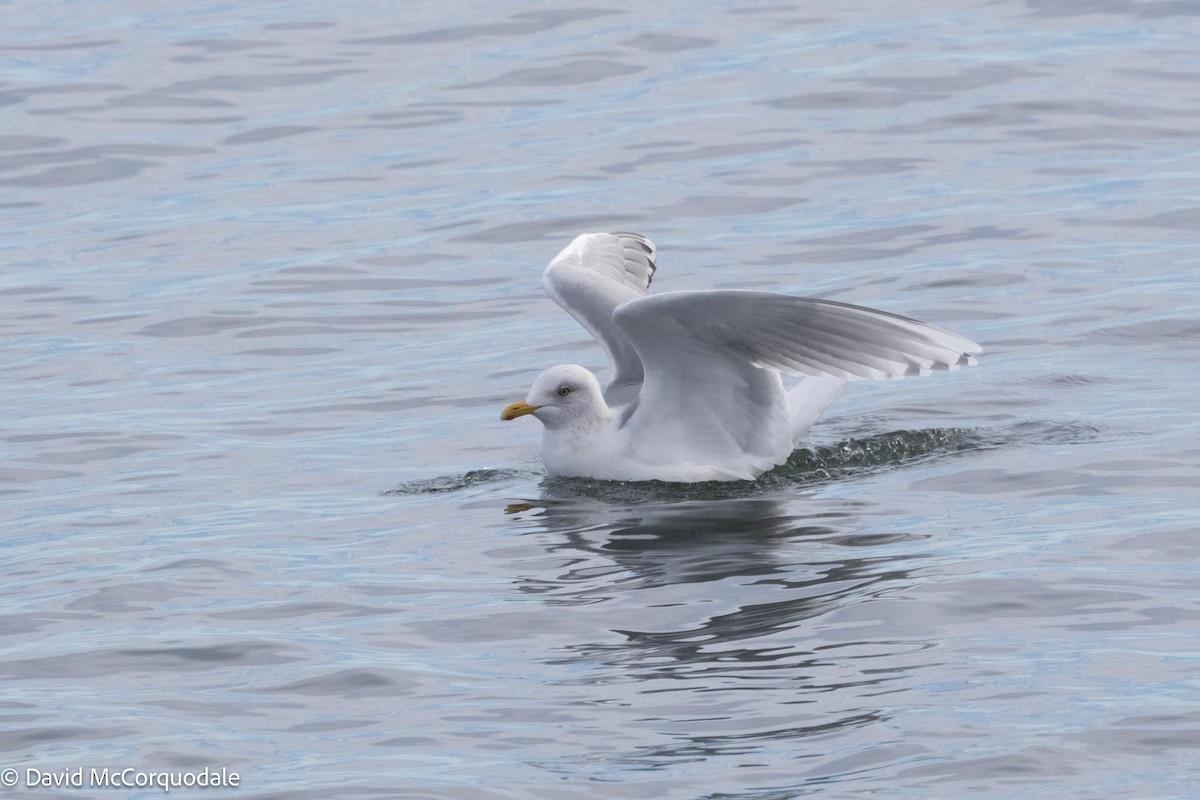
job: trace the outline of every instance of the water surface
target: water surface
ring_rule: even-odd
[[[1196,276],[1200,20],[1188,3],[839,4],[685,2],[653,11],[634,3],[275,3],[270,5],[17,2],[0,37],[0,326],[0,518],[3,528],[1,767],[237,768],[242,798],[653,798],[932,797],[1189,798],[1197,781],[1200,669],[1196,410],[1200,297]],[[883,308],[957,330],[986,346],[979,368],[925,379],[851,387],[788,465],[751,484],[687,487],[546,479],[538,459],[536,422],[496,419],[544,366],[568,361],[602,369],[602,352],[540,292],[539,270],[576,232],[636,229],[658,242],[661,289],[739,287],[808,294]],[[19,785],[12,797],[80,796]]]

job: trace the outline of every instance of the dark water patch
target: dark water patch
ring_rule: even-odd
[[[54,147],[63,144],[66,140],[54,137],[23,135],[0,135],[0,151],[17,150],[25,150]]]
[[[0,106],[13,105],[23,103],[33,97],[70,94],[68,95],[116,91],[123,91],[129,89],[125,84],[105,83],[94,84],[64,84],[52,86],[35,87],[17,90],[0,91]]]
[[[213,315],[179,318],[149,325],[137,332],[140,335],[154,337],[176,338],[181,337],[206,336],[236,329],[271,324],[279,320],[264,318],[229,317]]]
[[[699,217],[720,217],[742,215],[752,215],[770,213],[795,204],[802,201],[795,198],[779,197],[742,197],[726,195],[688,196],[676,202],[653,209],[666,218]]]
[[[360,668],[344,670],[262,690],[267,692],[319,696],[362,697],[393,696],[410,693],[419,684],[411,678],[394,670]]]
[[[1094,341],[1115,345],[1131,345],[1189,343],[1193,346],[1200,340],[1200,320],[1184,318],[1170,318],[1140,322],[1107,328],[1092,332],[1089,338]]]
[[[923,224],[890,229],[886,228],[857,234],[847,234],[802,240],[799,244],[806,249],[818,244],[827,246],[818,250],[805,250],[795,254],[792,260],[807,263],[842,263],[907,256],[932,248],[965,243],[975,243],[986,240],[1014,241],[1037,237],[1021,229],[983,225],[952,232],[931,233],[937,228]],[[976,283],[974,276],[960,276],[952,280],[961,281],[963,286],[989,286],[994,284],[984,282]],[[1023,278],[1000,278],[1000,285],[1023,282]],[[955,284],[940,284],[929,282],[930,288],[953,288]]]
[[[527,36],[542,33],[570,23],[620,13],[612,10],[580,8],[525,12],[511,15],[506,22],[472,24],[433,29],[427,31],[347,40],[346,44],[377,45],[444,44],[497,36]]]
[[[59,51],[100,48],[122,43],[117,39],[100,39],[98,40],[90,40],[72,41],[57,43],[42,43],[22,45],[8,45],[0,46],[0,52],[6,51],[10,52],[31,51]]]
[[[39,745],[72,742],[93,742],[102,737],[107,740],[117,740],[139,733],[139,729],[133,728],[55,725],[11,729],[0,733],[0,752],[22,752]]]
[[[784,152],[797,149],[809,142],[794,137],[764,142],[733,142],[699,146],[687,141],[677,141],[659,142],[652,145],[630,146],[626,149],[646,149],[653,147],[657,150],[654,154],[640,157],[636,160],[609,164],[601,167],[604,172],[619,174],[633,172],[643,167],[650,166],[660,167],[668,163],[703,162],[721,163],[726,160],[748,160],[761,153]]]
[[[161,89],[165,94],[184,93],[221,92],[268,92],[327,83],[360,73],[359,69],[342,69],[313,72],[292,72],[264,73],[260,71],[238,75],[215,75],[204,78],[179,81]]]
[[[990,439],[990,444],[995,446],[1016,445],[1054,445],[1091,443],[1110,436],[1115,436],[1115,432],[1110,431],[1095,425],[1071,421],[1026,421],[1015,425]]]
[[[146,108],[169,107],[198,108],[227,108],[235,106],[231,102],[214,98],[210,98],[191,96],[181,96],[150,91],[131,94],[110,99],[107,103],[114,108]]]
[[[652,52],[672,52],[709,47],[717,42],[713,39],[700,37],[653,33],[642,34],[624,42],[628,46]]]
[[[884,90],[878,91],[844,90],[805,93],[766,101],[763,104],[773,108],[790,111],[821,111],[850,109],[854,110],[899,108],[910,104],[946,100],[946,93],[920,93]]]
[[[456,85],[454,89],[469,89],[507,87],[546,87],[571,86],[602,81],[643,72],[647,67],[620,63],[611,60],[593,58],[576,60],[553,66],[512,70],[489,80]]]
[[[1155,757],[1165,751],[1194,751],[1200,748],[1200,737],[1195,736],[1200,723],[1200,713],[1172,709],[1156,715],[1140,715],[1117,720],[1113,726],[1102,731],[1085,731],[1069,734],[1065,738],[1082,744],[1094,753],[1111,755],[1117,759],[1133,754]]]
[[[1027,381],[1033,385],[1040,385],[1063,388],[1074,388],[1101,385],[1113,385],[1119,383],[1117,380],[1106,376],[1085,374],[1064,373],[1054,375],[1036,376]]]
[[[79,465],[97,461],[109,461],[120,458],[124,458],[144,452],[148,448],[131,446],[109,445],[85,449],[41,454],[22,459],[33,463],[75,465]]]
[[[1,467],[0,472],[0,484],[11,483],[22,483],[47,480],[74,478],[82,477],[82,473],[72,471],[39,469],[23,467]]]
[[[849,233],[844,233],[827,236],[810,237],[802,241],[804,245],[842,245],[851,244],[858,245],[886,243],[937,230],[937,226],[922,224],[914,225],[884,227],[872,229],[861,228]]]
[[[1042,17],[1056,18],[1080,16],[1113,15],[1123,17],[1128,16],[1149,19],[1178,16],[1200,16],[1200,7],[1191,0],[1163,0],[1159,2],[1133,3],[1123,0],[1032,0],[1028,0],[1029,13]]]
[[[161,608],[164,603],[177,601],[194,596],[194,592],[180,587],[177,582],[147,581],[138,583],[123,583],[119,585],[95,589],[67,603],[64,607],[70,611],[100,614],[134,613],[149,613]]]
[[[143,675],[147,673],[191,671],[209,671],[221,667],[276,666],[300,660],[295,648],[254,641],[242,641],[224,644],[154,648],[104,649],[0,662],[0,674],[7,678],[27,680],[96,678],[119,674]]]
[[[269,126],[233,135],[223,140],[223,144],[229,145],[258,143],[280,139],[317,131],[319,128],[311,126]]]
[[[322,602],[296,602],[265,606],[261,605],[248,609],[216,613],[211,616],[223,619],[271,620],[318,617],[336,617],[353,618],[379,615],[391,613],[387,610],[348,603]]]
[[[359,126],[362,127],[403,128],[415,128],[450,124],[463,120],[462,112],[445,109],[407,109],[402,111],[377,113],[371,115],[370,119],[384,124],[373,126]]]
[[[276,47],[282,46],[281,43],[246,39],[206,39],[204,40],[193,40],[178,42],[175,46],[183,48],[190,48],[196,50],[203,50],[209,53],[230,53],[256,49]]]
[[[423,289],[450,286],[466,287],[487,285],[495,282],[481,279],[468,279],[459,281],[416,278],[358,278],[353,276],[360,273],[356,270],[328,271],[328,278],[304,277],[291,277],[304,274],[300,269],[281,270],[278,274],[287,278],[254,281],[253,285],[267,291],[281,295],[327,294],[351,292],[373,293],[380,295],[387,293],[412,292]],[[432,301],[410,301],[403,301],[411,307],[442,308],[445,304]],[[402,267],[419,265],[379,259],[363,261],[389,267],[398,266]]]
[[[1011,286],[1028,282],[1028,278],[1024,275],[999,271],[986,272],[979,271],[951,278],[930,280],[915,285],[921,288],[936,289],[991,288]],[[994,229],[979,231],[985,235],[981,238],[1006,238]],[[1031,238],[1027,236],[1015,236],[1011,238]],[[1011,233],[1020,233],[1015,231]]]
[[[41,286],[31,285],[0,290],[0,296],[10,296],[39,294],[52,295],[63,290],[63,287],[57,286]]]
[[[28,188],[47,188],[73,186],[125,178],[137,174],[140,170],[160,164],[154,158],[204,155],[212,152],[205,148],[181,147],[134,143],[116,143],[75,148],[61,151],[40,149],[36,152],[11,153],[0,159],[0,173],[23,173],[0,179],[0,184]],[[44,147],[41,142],[35,147]]]
[[[258,355],[272,357],[304,357],[342,352],[339,348],[319,347],[297,347],[293,348],[271,348],[251,349],[239,351],[239,354],[248,355]]]
[[[863,85],[902,91],[907,94],[919,94],[925,92],[948,92],[953,93],[1003,84],[1040,75],[1035,71],[1015,66],[997,65],[967,67],[955,74],[947,75],[917,76],[884,76],[862,80]]]
[[[1189,207],[1146,216],[1126,219],[1107,219],[1094,217],[1070,219],[1065,220],[1066,224],[1077,226],[1106,226],[1117,227],[1180,230],[1193,232],[1200,231],[1200,208]]]
[[[183,573],[207,570],[232,576],[243,576],[247,573],[243,570],[234,568],[225,562],[217,560],[195,557],[189,557],[171,561],[160,566],[147,568],[145,572],[167,571],[171,573]]]
[[[103,158],[92,163],[52,168],[35,174],[0,180],[0,185],[29,188],[40,187],[63,187],[118,180],[134,176],[144,169],[155,166],[158,162],[119,158]]]
[[[299,22],[272,23],[264,25],[263,29],[269,31],[291,31],[318,30],[336,27],[338,23],[327,21],[303,21]]]

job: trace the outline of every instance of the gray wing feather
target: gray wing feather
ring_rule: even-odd
[[[739,357],[753,365],[795,375],[835,377],[846,380],[898,378],[941,370],[953,370],[976,363],[973,356],[983,350],[977,343],[956,334],[900,315],[833,301],[739,290],[670,292],[629,302],[615,311],[615,320],[648,365],[658,353],[669,353],[681,336],[723,355]]]
[[[640,356],[645,372],[641,393],[621,422],[633,442],[652,442],[657,449],[674,440],[690,442],[689,457],[704,457],[711,463],[732,463],[740,459],[756,471],[783,462],[795,437],[840,390],[840,381],[895,378],[969,366],[981,347],[968,339],[905,317],[838,302],[740,290],[670,292],[632,300],[615,309],[614,320]],[[789,398],[780,382],[779,372],[822,379],[811,409],[804,397]]]

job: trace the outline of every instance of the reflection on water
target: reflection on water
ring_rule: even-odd
[[[584,497],[573,500],[544,499],[535,520],[538,527],[561,538],[561,544],[549,546],[552,552],[576,552],[612,562],[621,577],[610,585],[620,584],[624,590],[685,582],[719,581],[731,577],[763,576],[773,573],[774,552],[781,542],[795,536],[828,534],[828,528],[799,525],[786,516],[779,502],[767,498],[647,503],[623,505]],[[551,592],[558,601],[587,602],[590,590],[574,591],[592,580],[591,564],[586,569],[571,569],[559,577],[554,585],[521,587],[526,591]]]
[[[622,621],[631,645],[663,647],[680,643],[679,654],[704,652],[767,636],[844,605],[847,597],[869,595],[880,583],[904,578],[904,572],[889,565],[903,556],[848,556],[834,560],[796,561],[806,545],[819,541],[825,554],[831,548],[858,548],[915,539],[909,534],[859,534],[838,527],[839,518],[856,518],[851,509],[804,518],[786,514],[780,502],[765,498],[618,506],[588,501],[547,501],[537,519],[540,529],[560,535],[562,541],[547,548],[551,554],[577,556],[576,562],[552,579],[522,581],[518,588],[553,604],[591,603],[614,592],[632,592],[668,588],[682,584],[730,582],[776,589],[788,599],[742,607],[708,618],[699,627],[655,632],[636,630],[638,619]]]
[[[609,762],[654,769],[720,755],[751,756],[794,746],[808,739],[875,725],[888,719],[887,706],[872,698],[886,693],[885,684],[912,678],[928,660],[923,653],[936,644],[872,626],[829,636],[844,611],[906,586],[918,557],[910,546],[923,538],[908,532],[864,529],[862,521],[872,515],[868,502],[846,502],[833,509],[814,501],[812,514],[796,513],[800,504],[761,494],[742,498],[621,502],[584,495],[568,498],[565,486],[553,485],[553,496],[540,499],[536,510],[522,512],[561,569],[520,580],[516,588],[545,606],[592,607],[602,614],[602,630],[562,647],[546,664],[580,675],[566,680],[611,693],[610,703],[640,708],[651,716],[629,721],[657,733],[658,742],[636,741],[612,754]]]
[[[895,602],[938,571],[937,543],[913,524],[897,525],[865,492],[831,501],[817,490],[919,465],[948,464],[985,451],[1089,440],[1097,434],[1073,423],[1032,422],[995,430],[937,429],[893,432],[798,450],[786,465],[754,482],[696,484],[630,483],[544,478],[539,497],[509,498],[504,513],[544,552],[540,568],[516,577],[513,588],[551,615],[588,613],[589,623],[544,658],[545,672],[558,671],[557,690],[591,697],[579,723],[607,742],[603,767],[659,770],[733,757],[792,767],[779,786],[817,786],[878,770],[881,765],[917,761],[931,750],[921,744],[891,741],[896,698],[936,680],[946,644],[943,634],[905,616],[905,607]],[[547,771],[599,775],[595,759],[566,757],[539,763]],[[888,745],[819,758],[824,742],[862,738]],[[618,731],[632,729],[640,733],[624,742]]]

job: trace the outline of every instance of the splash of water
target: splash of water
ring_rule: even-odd
[[[480,485],[501,482],[526,475],[523,471],[514,469],[481,469],[469,471],[461,475],[452,475],[405,482],[383,494],[393,496],[426,495],[448,493],[460,491]]]
[[[841,442],[833,445],[797,449],[786,463],[751,481],[684,483],[611,481],[579,478],[547,477],[541,483],[544,494],[551,496],[587,496],[623,502],[643,497],[668,498],[677,500],[740,497],[772,491],[789,486],[800,486],[847,478],[929,459],[998,445],[996,438],[974,430],[950,428],[909,431],[901,430]],[[480,469],[461,474],[407,482],[385,493],[389,495],[425,495],[457,492],[477,486],[531,477],[537,474],[515,469]]]
[[[684,483],[650,482],[620,482],[573,478],[548,478],[541,484],[545,495],[562,497],[583,495],[613,502],[629,502],[641,499],[676,500],[720,499],[758,495],[790,487],[805,486],[849,478],[930,459],[991,446],[991,442],[979,432],[963,429],[932,429],[913,431],[895,431],[818,447],[796,449],[784,464],[750,481]]]

